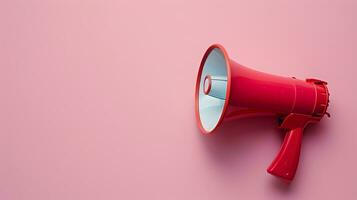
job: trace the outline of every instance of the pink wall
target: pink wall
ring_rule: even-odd
[[[357,130],[356,126],[357,100],[355,79],[357,71],[357,1],[351,1],[244,1],[211,1],[157,0],[153,1],[113,0],[81,0],[39,1],[1,0],[0,7],[0,200],[131,199],[303,199],[357,199]],[[269,175],[265,171],[279,149],[283,134],[276,128],[275,119],[269,118],[247,119],[226,124],[215,137],[204,137],[199,134],[194,117],[194,84],[201,56],[209,45],[217,42],[223,44],[231,56],[240,63],[262,71],[301,78],[316,77],[328,81],[331,94],[330,118],[323,119],[321,123],[308,129],[303,140],[301,162],[294,182],[289,186]]]

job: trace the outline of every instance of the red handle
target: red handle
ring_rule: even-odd
[[[302,137],[303,128],[297,128],[290,130],[287,132],[282,145],[279,153],[275,159],[267,170],[269,173],[274,175],[288,180],[292,180],[294,177],[298,164],[299,160],[301,143]]]

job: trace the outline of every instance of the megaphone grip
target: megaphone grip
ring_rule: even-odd
[[[283,143],[279,152],[277,156],[267,170],[269,173],[274,175],[288,180],[292,180],[294,178],[299,161],[300,151],[302,139],[303,128],[296,128],[288,131],[285,136]]]

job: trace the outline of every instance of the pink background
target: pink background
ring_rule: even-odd
[[[0,7],[0,200],[129,199],[343,199],[357,199],[357,135],[356,120],[357,84],[355,80],[357,69],[357,1],[225,1],[157,0],[153,1],[113,0],[67,0],[55,1],[1,0]],[[315,77],[328,81],[331,94],[330,118],[324,118],[321,123],[307,129],[303,141],[301,161],[295,180],[290,186],[266,173],[266,168],[276,155],[282,140],[282,132],[276,129],[275,118],[244,119],[240,121],[226,123],[214,137],[203,137],[199,133],[194,116],[194,87],[197,70],[204,51],[212,43],[223,43],[232,58],[242,64],[262,71],[301,78]]]

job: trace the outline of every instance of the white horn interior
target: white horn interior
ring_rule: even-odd
[[[205,130],[209,132],[213,130],[216,126],[222,114],[225,102],[225,99],[227,91],[227,68],[225,58],[223,52],[218,48],[214,48],[210,53],[205,61],[204,65],[200,79],[199,98],[199,114],[202,126]],[[207,94],[204,93],[205,81],[204,81],[206,76],[211,76],[211,87],[209,93]]]

